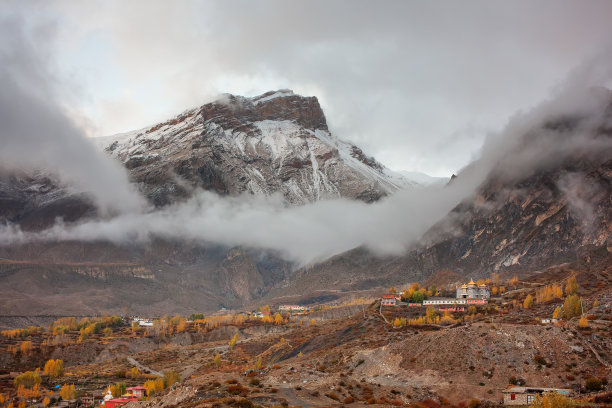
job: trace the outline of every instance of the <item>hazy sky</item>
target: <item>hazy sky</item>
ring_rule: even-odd
[[[16,18],[32,38],[57,87],[56,93],[67,111],[90,136],[111,134],[143,127],[209,101],[222,92],[252,96],[271,89],[290,88],[299,93],[318,96],[333,132],[339,137],[353,141],[393,169],[421,171],[442,177],[457,171],[477,155],[488,132],[499,130],[518,109],[527,109],[546,97],[577,65],[601,51],[612,39],[612,2],[608,1],[366,1],[84,1],[4,1],[0,6],[1,23]]]

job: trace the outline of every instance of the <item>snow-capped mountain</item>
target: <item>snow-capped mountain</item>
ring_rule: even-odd
[[[302,97],[286,89],[250,98],[225,94],[217,101],[185,112],[168,121],[140,130],[97,139],[96,143],[122,162],[130,171],[135,182],[139,182],[144,193],[157,205],[165,205],[178,198],[187,197],[193,188],[202,188],[224,194],[248,193],[258,195],[282,194],[289,203],[302,204],[322,199],[343,197],[371,202],[407,186],[419,184],[402,174],[391,171],[350,142],[336,138],[328,129],[325,117],[316,97]]]

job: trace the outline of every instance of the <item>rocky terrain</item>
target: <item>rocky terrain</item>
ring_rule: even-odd
[[[569,120],[564,117],[541,120],[525,133],[517,149],[506,153],[474,193],[464,200],[426,234],[421,242],[405,255],[397,257],[375,257],[367,249],[359,248],[321,263],[301,269],[294,275],[288,286],[282,289],[282,293],[303,293],[310,286],[309,282],[320,282],[322,286],[355,290],[378,284],[386,285],[407,283],[413,281],[425,282],[443,270],[457,282],[467,278],[488,277],[493,272],[508,276],[517,275],[526,277],[557,266],[573,267],[595,274],[602,270],[609,270],[612,260],[612,165],[611,128],[612,106],[609,95],[594,115]],[[544,136],[559,144],[568,143],[574,138],[583,137],[586,131],[590,136],[581,147],[544,158],[535,165],[531,162],[519,171],[510,164],[524,160],[524,153],[537,148]],[[598,151],[588,150],[585,146],[597,139]],[[478,169],[480,164],[476,161],[465,173]],[[585,122],[589,124],[586,128],[580,125]],[[551,149],[562,149],[553,145]]]
[[[521,298],[549,282],[527,281],[472,313],[455,313],[456,323],[448,325],[436,324],[395,327],[387,322],[396,317],[412,317],[426,312],[405,307],[380,308],[379,302],[337,309],[337,315],[286,316],[281,324],[266,324],[257,319],[207,315],[206,321],[191,323],[182,329],[139,329],[135,334],[124,328],[116,329],[111,336],[97,336],[77,342],[78,331],[55,337],[47,333],[31,336],[35,346],[31,352],[0,353],[4,372],[0,372],[0,388],[12,378],[8,371],[22,371],[40,366],[49,358],[63,358],[70,373],[50,384],[75,383],[82,393],[101,393],[108,384],[121,381],[133,385],[143,384],[147,373],[178,372],[182,382],[146,400],[133,405],[142,407],[165,406],[219,407],[228,406],[415,406],[419,401],[457,407],[477,399],[483,404],[497,404],[504,389],[512,383],[583,390],[586,379],[594,377],[610,380],[610,324],[612,317],[612,296],[609,285],[585,287],[585,276],[579,276],[579,295],[584,296],[590,321],[589,328],[578,328],[576,317],[551,326],[540,323],[541,318],[550,316],[552,310],[564,302],[560,299],[537,304],[528,310],[512,305],[512,299]],[[137,366],[143,376],[133,377],[125,375]],[[19,344],[19,340],[4,340],[3,345]],[[238,339],[234,347],[228,344],[235,335]],[[205,322],[224,321],[219,325],[211,325]]]

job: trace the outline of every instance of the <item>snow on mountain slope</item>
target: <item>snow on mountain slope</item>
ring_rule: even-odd
[[[258,195],[282,194],[289,203],[302,204],[322,199],[343,197],[372,202],[405,187],[417,184],[409,178],[388,169],[350,142],[338,139],[329,132],[325,117],[316,98],[299,96],[288,90],[280,90],[251,98],[227,95],[212,103],[186,111],[172,119],[148,128],[97,139],[96,143],[123,163],[148,197],[157,205],[164,205],[188,196],[194,188],[203,188],[225,194],[248,193]]]

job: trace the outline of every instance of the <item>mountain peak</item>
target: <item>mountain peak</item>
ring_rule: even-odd
[[[222,116],[226,119],[222,122],[229,127],[222,125],[225,129],[237,127],[238,122],[244,124],[257,121],[270,120],[278,121],[289,120],[307,129],[313,130],[328,130],[325,116],[316,97],[307,97],[299,95],[288,89],[275,90],[253,97],[247,97],[229,94],[224,94],[213,103],[206,104],[200,108],[205,121]]]

